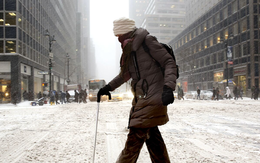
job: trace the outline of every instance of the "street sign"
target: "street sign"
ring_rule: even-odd
[[[40,75],[44,75],[48,74],[48,71],[38,71],[39,76]]]

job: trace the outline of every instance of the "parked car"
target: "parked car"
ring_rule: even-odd
[[[184,96],[186,99],[196,99],[197,95],[197,91],[189,91],[185,93]]]
[[[123,94],[119,92],[121,91],[118,89],[117,89],[111,92],[111,100],[108,101],[122,101],[123,99]]]
[[[211,100],[213,95],[213,92],[208,90],[201,90],[200,97],[201,99],[206,100]]]

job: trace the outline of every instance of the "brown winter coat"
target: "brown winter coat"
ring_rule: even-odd
[[[137,73],[134,62],[130,62],[129,68],[130,76],[132,79],[131,85],[136,94],[137,100],[133,99],[132,104],[133,106],[130,113],[129,127],[142,128],[147,128],[165,124],[168,120],[167,107],[162,105],[162,96],[163,86],[166,85],[175,91],[177,70],[175,66],[174,61],[171,56],[167,51],[156,39],[156,38],[150,35],[147,30],[140,28],[135,31],[134,39],[132,45],[132,51],[136,52],[136,58],[139,69],[140,75],[141,80],[138,80]],[[120,86],[128,79],[124,79],[118,74],[109,84],[113,90]],[[164,77],[160,68],[147,52],[145,52],[142,44],[144,40],[146,44],[150,50],[150,52],[154,59],[156,59],[165,70],[165,74]]]

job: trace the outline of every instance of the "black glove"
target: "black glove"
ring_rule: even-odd
[[[111,86],[109,85],[107,85],[105,86],[98,91],[97,98],[97,102],[100,102],[101,96],[104,95],[108,95],[110,100],[111,98],[111,94],[108,92],[111,91]]]
[[[163,89],[162,98],[163,105],[166,106],[169,104],[173,103],[174,101],[173,90],[169,87],[165,85],[164,85]]]

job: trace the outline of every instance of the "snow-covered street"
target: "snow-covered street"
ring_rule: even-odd
[[[191,162],[223,162],[256,163],[260,162],[260,101],[248,99],[234,101],[234,100],[211,101],[201,100],[175,100],[175,103],[168,107],[168,112],[170,120],[166,125],[160,127],[161,132],[167,147],[171,162],[176,163]],[[11,162],[17,163],[38,162],[63,162],[92,163],[97,107],[97,102],[89,102],[86,104],[79,104],[73,103],[69,104],[49,106],[50,105],[36,106],[30,106],[28,101],[17,105],[5,104],[0,105],[0,162],[6,163]],[[114,163],[124,146],[126,138],[128,132],[126,128],[128,123],[129,112],[131,105],[131,101],[123,101],[121,102],[104,102],[100,104],[96,151],[95,161],[99,163]],[[151,162],[145,144],[138,159],[138,163],[147,163]]]

